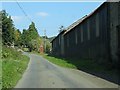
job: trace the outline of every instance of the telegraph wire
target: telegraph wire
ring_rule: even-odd
[[[29,17],[25,11],[21,6],[17,0],[16,1],[16,2],[19,7],[25,16],[32,22],[33,22],[31,18]],[[46,30],[44,30],[44,34],[45,38],[43,38],[44,40],[44,45],[45,51],[46,53]]]
[[[25,11],[21,6],[17,0],[16,1],[16,2],[19,7],[25,16],[32,22],[33,22],[31,18],[29,17]]]

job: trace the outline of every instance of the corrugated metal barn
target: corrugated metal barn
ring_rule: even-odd
[[[84,58],[98,60],[104,60],[108,61],[108,60],[112,62],[114,60],[118,61],[118,58],[116,54],[118,50],[120,43],[119,44],[120,30],[120,9],[120,2],[114,3],[106,2],[102,4],[102,5],[89,15],[85,16],[72,24],[65,30],[58,35],[52,42],[52,51],[54,55],[68,57],[80,58]]]

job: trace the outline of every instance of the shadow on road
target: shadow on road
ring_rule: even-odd
[[[111,66],[110,64],[105,64],[107,65],[98,63],[97,64],[95,60],[82,59],[74,58],[63,58],[55,56],[48,54],[48,56],[49,56],[61,59],[67,61],[67,63],[70,63],[76,66],[78,70],[81,70],[85,72],[96,76],[104,79],[109,81],[120,85],[120,84],[119,69]]]

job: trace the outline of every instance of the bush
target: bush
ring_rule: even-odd
[[[23,53],[17,51],[16,49],[5,47],[7,46],[3,46],[2,49],[2,56],[3,60],[5,58],[13,58],[17,59],[21,58],[21,54]]]
[[[2,87],[3,89],[8,88],[14,88],[14,87],[17,83],[18,81],[21,77],[23,73],[27,67],[29,60],[29,58],[16,50],[11,48],[6,48],[8,47],[3,46],[2,51]]]

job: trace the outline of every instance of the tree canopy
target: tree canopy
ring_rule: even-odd
[[[31,22],[31,23],[28,28],[29,29],[23,29],[22,32],[18,29],[16,29],[13,23],[13,19],[12,21],[11,16],[8,15],[5,10],[1,10],[3,11],[0,11],[0,15],[2,16],[2,39],[3,45],[12,46],[12,45],[23,48],[28,48],[30,52],[31,51],[34,51],[32,50],[38,51],[40,47],[41,43],[42,45],[43,43],[42,37],[39,36],[41,35],[39,35],[34,22]],[[47,47],[49,48],[50,46],[48,42],[45,43],[47,43]],[[48,48],[47,50],[49,50]]]
[[[3,43],[4,44],[11,45],[14,41],[14,27],[13,22],[10,15],[9,17],[5,10],[3,10],[2,12],[1,10],[2,16],[2,35],[3,41],[2,39]]]
[[[24,46],[29,48],[30,52],[31,50],[35,50],[35,46],[37,48],[38,44],[37,42],[34,42],[39,38],[41,37],[39,35],[36,28],[35,29],[35,25],[33,21],[29,26],[28,30],[25,30],[24,28],[22,35],[22,41]],[[40,44],[40,43],[39,42],[39,44]],[[34,45],[33,46],[33,44],[34,44]],[[37,49],[36,49],[36,50],[37,50]]]

